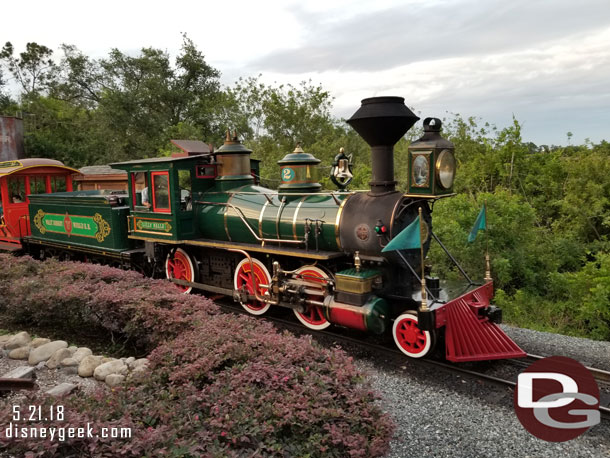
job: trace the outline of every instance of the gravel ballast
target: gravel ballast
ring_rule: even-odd
[[[381,405],[393,418],[397,427],[388,457],[557,457],[610,457],[610,421],[604,420],[576,439],[561,443],[546,442],[533,436],[522,427],[513,409],[512,390],[451,373],[443,373],[429,366],[411,363],[407,360],[400,370],[382,361],[359,357],[357,365],[368,374],[374,389],[382,395]],[[568,356],[595,367],[610,369],[610,342],[600,342],[504,326],[505,330],[527,352],[546,356],[555,355]]]

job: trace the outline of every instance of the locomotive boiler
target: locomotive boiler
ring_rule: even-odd
[[[89,258],[109,259],[149,274],[166,276],[186,293],[194,289],[231,296],[253,315],[262,315],[274,307],[290,308],[301,323],[316,331],[333,324],[375,334],[391,334],[398,348],[409,357],[419,358],[431,354],[438,342],[444,342],[446,359],[456,362],[524,356],[524,352],[495,325],[502,318],[499,309],[490,304],[494,292],[491,280],[477,285],[470,280],[460,289],[451,289],[417,269],[431,242],[438,240],[433,231],[430,201],[453,195],[455,164],[453,145],[441,136],[441,121],[431,117],[424,121],[424,136],[409,146],[408,189],[398,191],[394,177],[394,145],[419,120],[398,97],[373,97],[365,100],[348,122],[371,147],[372,177],[369,190],[345,191],[351,165],[343,152],[335,159],[333,179],[341,189],[324,192],[316,179],[319,160],[298,147],[279,162],[281,184],[278,189],[265,188],[257,183],[257,163],[250,158],[252,151],[228,133],[224,144],[214,152],[178,157],[137,160],[111,165],[128,172],[129,190],[127,194],[88,192],[39,195],[30,204],[32,235],[24,241],[28,250],[38,255],[60,249],[77,257],[86,252]],[[421,249],[383,250],[387,245],[419,218]],[[105,234],[102,241],[74,232],[75,223],[86,226],[91,234]],[[126,234],[113,243],[112,233]]]

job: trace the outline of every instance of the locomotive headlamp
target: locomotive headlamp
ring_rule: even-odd
[[[452,152],[444,148],[439,155],[436,162],[436,177],[440,186],[444,189],[450,189],[452,186],[454,181],[456,165],[455,158]]]
[[[436,118],[425,118],[424,123],[424,135],[416,141],[412,142],[408,149],[409,153],[408,169],[409,173],[408,195],[420,197],[435,197],[452,193],[456,167],[456,163],[454,155],[454,145],[440,135],[441,121]]]

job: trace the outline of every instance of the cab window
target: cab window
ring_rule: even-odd
[[[180,191],[180,207],[182,211],[192,211],[192,179],[190,170],[178,170],[178,179]]]
[[[151,208],[151,195],[149,191],[150,187],[149,185],[148,174],[145,172],[135,172],[131,174],[132,176],[132,197],[134,204],[138,211],[147,210]]]
[[[169,175],[169,172],[152,172],[151,175],[153,191],[152,195],[153,199],[152,198],[153,211],[160,212],[169,213],[170,211]]]

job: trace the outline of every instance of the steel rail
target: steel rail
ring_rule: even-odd
[[[420,364],[437,368],[449,373],[456,373],[483,380],[496,385],[507,387],[513,389],[517,386],[515,381],[510,380],[468,369],[453,364],[431,359],[420,359],[408,358],[398,349],[383,345],[368,343],[361,340],[339,334],[326,330],[311,332],[312,330],[292,321],[285,320],[277,317],[265,316],[263,318],[271,322],[277,323],[302,333],[308,333],[314,337],[319,336],[327,337],[355,345],[366,350],[372,350],[387,355],[389,354],[400,359],[403,364],[406,362],[416,364]],[[216,301],[219,305],[228,310],[252,316],[242,308],[226,302]],[[610,421],[610,407],[600,406],[599,409],[602,419]],[[606,373],[606,371],[593,368],[587,368],[596,372]],[[543,357],[535,355],[530,355],[534,358],[543,358]],[[508,361],[520,361],[518,360],[505,360]]]

